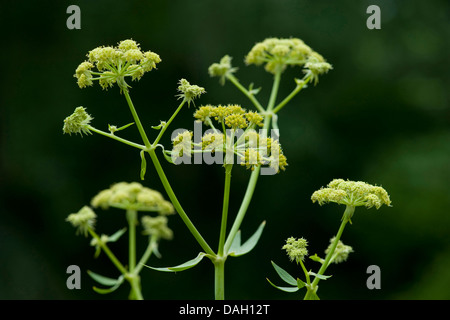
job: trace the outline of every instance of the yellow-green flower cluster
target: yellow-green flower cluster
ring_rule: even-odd
[[[228,127],[234,129],[242,128],[241,129],[250,127],[254,125],[262,127],[263,125],[263,116],[262,116],[256,112],[250,111],[248,112],[239,105],[233,105],[232,104],[225,106],[221,105],[217,106],[208,105],[202,106],[196,110],[194,114],[194,118],[205,123],[206,125],[211,126],[211,119],[214,119],[220,123],[224,123]]]
[[[144,230],[142,234],[152,236],[159,238],[162,238],[170,241],[173,237],[173,231],[167,226],[168,220],[166,216],[159,216],[153,217],[146,215],[142,217],[141,222]]]
[[[298,264],[299,262],[304,260],[304,257],[308,255],[308,251],[306,248],[308,244],[306,239],[302,238],[296,239],[293,237],[291,237],[286,240],[286,244],[281,249],[286,250],[287,254],[292,262],[293,261],[295,260]]]
[[[346,181],[342,179],[335,179],[329,183],[327,188],[322,188],[319,190],[314,192],[311,198],[313,202],[317,202],[321,205],[329,202],[333,202],[353,207],[360,206],[365,206],[368,208],[374,207],[378,209],[384,204],[385,205],[390,206],[391,202],[390,198],[386,190],[379,186],[374,186],[361,181]]]
[[[194,118],[204,123],[212,128],[203,135],[201,141],[192,141],[193,133],[188,131],[180,132],[173,140],[173,144],[172,157],[178,158],[189,153],[194,152],[196,147],[204,153],[210,153],[221,152],[226,155],[224,163],[234,163],[232,155],[236,155],[239,163],[251,170],[260,165],[268,165],[278,173],[280,169],[284,170],[288,164],[278,140],[266,136],[262,136],[253,129],[257,126],[263,126],[263,117],[256,112],[252,111],[248,112],[239,105],[218,106],[206,105],[198,108],[194,114]],[[226,133],[221,132],[213,125],[213,120],[219,122],[220,126]]]
[[[113,185],[108,189],[100,191],[91,201],[91,205],[94,207],[100,207],[104,209],[111,207],[127,210],[146,211],[157,212],[163,215],[174,214],[174,209],[171,203],[165,200],[160,192],[143,186],[140,183],[134,182],[129,183],[125,182],[120,182]]]
[[[87,134],[91,134],[89,127],[90,122],[93,118],[86,112],[86,108],[80,106],[76,108],[73,114],[65,118],[64,123],[63,129],[63,133],[67,133],[71,134],[73,133],[82,135],[83,133],[87,135]]]
[[[220,77],[220,83],[223,85],[225,82],[226,76],[235,72],[236,72],[237,69],[232,67],[231,62],[232,58],[230,56],[226,55],[222,57],[219,63],[213,63],[208,69],[208,71],[211,77]]]
[[[352,247],[344,244],[341,240],[339,240],[336,247],[332,257],[331,256],[330,263],[334,263],[337,264],[346,261],[350,253],[354,252]],[[325,254],[328,254],[332,246],[332,244],[335,240],[335,237],[334,237],[330,239],[330,244],[326,250],[325,249]]]
[[[184,99],[188,102],[188,105],[195,99],[206,92],[204,88],[196,85],[191,85],[186,79],[182,79],[179,81],[179,85],[178,90],[180,93],[177,97]]]
[[[103,89],[107,89],[117,83],[122,90],[129,87],[125,80],[125,77],[130,77],[134,80],[139,80],[145,73],[155,68],[157,63],[161,62],[159,55],[151,51],[142,51],[139,46],[134,40],[129,39],[119,42],[118,47],[106,46],[98,47],[92,50],[87,54],[88,60],[81,63],[77,68],[74,75],[77,79],[78,87],[83,88],[93,85],[93,81],[98,80]],[[96,67],[97,71],[93,70]]]
[[[328,72],[332,67],[323,57],[308,46],[301,39],[295,38],[268,38],[263,41],[256,44],[253,47],[247,55],[245,61],[248,65],[253,64],[258,66],[264,64],[265,64],[265,70],[273,74],[284,71],[287,66],[304,66],[305,72],[310,73],[314,81],[318,82],[318,75]]]
[[[73,213],[69,215],[66,219],[66,221],[70,222],[73,226],[77,228],[77,233],[80,233],[87,237],[88,230],[94,228],[96,216],[95,212],[89,207],[88,206],[84,206],[84,207],[77,212],[78,213]]]

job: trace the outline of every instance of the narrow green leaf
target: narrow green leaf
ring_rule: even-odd
[[[232,253],[230,253],[230,256],[232,256],[236,257],[241,256],[251,251],[256,245],[260,238],[266,223],[264,220],[260,225],[256,231],[248,240]]]
[[[121,276],[117,279],[115,279],[103,276],[95,273],[89,270],[87,272],[90,277],[99,283],[106,286],[113,286],[120,282],[120,284],[123,280],[123,276]]]
[[[145,157],[145,152],[143,149],[140,153],[141,159],[141,169],[140,176],[141,180],[144,180],[147,165]]]
[[[112,235],[108,237],[108,242],[115,242],[126,232],[127,228],[122,228],[124,229],[121,229],[116,232]]]
[[[100,294],[107,294],[113,292],[117,289],[119,288],[122,283],[124,278],[123,276],[124,275],[120,276],[118,280],[119,280],[115,285],[109,288],[99,288],[94,286],[93,289],[95,291]]]
[[[311,271],[309,271],[309,274],[314,276],[320,279],[325,280],[331,277],[331,274],[330,276],[322,275],[317,274]]]
[[[156,268],[148,266],[144,265],[149,268],[157,271],[168,272],[174,272],[183,271],[191,268],[195,266],[204,258],[206,254],[202,252],[200,253],[199,253],[197,257],[184,263],[177,266],[171,267]]]
[[[290,293],[298,291],[300,289],[297,287],[281,287],[277,286],[271,282],[268,278],[266,278],[269,283],[274,287],[282,291],[286,292],[290,292]]]
[[[316,254],[313,256],[308,257],[312,260],[320,263],[323,264],[324,261],[325,260],[321,258]]]
[[[305,286],[306,286],[305,282],[304,282],[298,278],[297,279],[297,286],[299,289],[304,287]]]
[[[293,277],[286,271],[277,265],[272,261],[271,262],[275,270],[282,280],[283,280],[287,283],[293,286],[297,286],[297,280]]]
[[[234,255],[232,254],[238,252],[241,246],[241,234],[240,229],[236,234],[231,245],[228,254],[230,255]]]

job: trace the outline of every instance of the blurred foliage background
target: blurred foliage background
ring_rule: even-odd
[[[269,261],[273,260],[292,274],[301,275],[301,270],[288,260],[281,247],[289,236],[308,238],[310,254],[322,254],[339,225],[343,208],[336,205],[320,206],[311,203],[310,194],[335,178],[361,180],[384,186],[392,196],[393,208],[357,209],[352,223],[346,229],[342,240],[356,250],[346,263],[330,267],[331,280],[321,282],[319,294],[322,299],[450,299],[450,249],[449,236],[450,214],[450,132],[449,75],[450,3],[444,0],[335,1],[277,0],[179,1],[4,1],[0,5],[2,31],[2,61],[0,125],[0,299],[127,299],[128,287],[124,286],[111,296],[100,296],[91,290],[93,283],[86,273],[88,269],[112,277],[119,276],[104,254],[94,260],[94,248],[65,221],[67,215],[80,209],[99,191],[118,181],[139,181],[140,160],[138,151],[98,135],[83,137],[62,135],[63,119],[81,104],[93,115],[95,127],[106,129],[108,124],[123,125],[132,121],[125,101],[116,88],[103,92],[98,85],[80,91],[73,77],[75,69],[88,51],[100,45],[114,45],[125,38],[134,38],[144,49],[158,52],[164,61],[132,87],[131,95],[146,128],[167,119],[178,104],[175,94],[180,77],[205,87],[208,92],[196,104],[241,103],[245,108],[252,105],[229,83],[223,86],[207,74],[208,66],[226,54],[232,55],[241,83],[263,87],[258,99],[266,101],[272,82],[272,77],[261,68],[244,65],[243,58],[254,44],[268,37],[298,37],[324,56],[334,67],[319,83],[304,90],[279,115],[281,141],[290,166],[277,176],[261,176],[242,230],[244,239],[252,234],[264,219],[268,223],[258,245],[249,255],[229,259],[226,266],[226,298],[231,299],[296,299],[304,296],[281,292],[271,287],[264,278],[280,283]],[[223,170],[220,166],[194,165],[174,166],[164,162],[167,175],[183,206],[200,231],[214,249],[217,245],[221,211]],[[194,269],[174,274],[142,271],[143,293],[146,299],[213,299],[213,267],[206,259]],[[148,263],[155,266],[177,265],[196,256],[200,248],[176,214],[168,222],[175,234],[173,241],[163,241],[160,246],[162,259],[152,258]],[[230,222],[243,196],[249,174],[244,168],[236,167],[233,172]],[[98,211],[98,232],[111,234],[126,223],[122,211]],[[366,7],[375,3],[381,7],[382,30],[368,30]],[[68,290],[66,268],[72,264],[80,266],[82,273],[82,290]],[[66,29],[67,8],[71,3],[81,7],[81,30]],[[381,290],[370,290],[366,288],[367,267],[374,264],[381,268]],[[279,97],[283,97],[294,88],[293,78],[301,76],[301,69],[288,69],[283,78]],[[192,128],[192,107],[183,111],[171,128]],[[146,186],[164,191],[151,166],[144,182]],[[125,260],[127,246],[125,241],[112,247]],[[139,142],[135,129],[128,129],[126,136]],[[316,262],[307,261],[308,268],[318,269]],[[143,251],[146,237],[142,236],[140,247]],[[167,146],[170,142],[168,134],[163,142]]]

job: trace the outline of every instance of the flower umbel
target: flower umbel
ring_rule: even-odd
[[[143,52],[134,40],[129,39],[119,42],[118,47],[104,46],[98,47],[92,50],[87,54],[88,60],[83,62],[78,66],[74,75],[80,88],[84,88],[93,85],[93,81],[97,80],[103,89],[107,89],[117,83],[121,90],[127,89],[129,87],[124,78],[130,77],[134,80],[139,80],[145,73],[155,68],[157,63],[161,62],[159,55],[151,51]],[[97,71],[92,70],[96,67]]]
[[[80,106],[76,108],[73,114],[65,118],[64,123],[63,129],[63,133],[67,133],[71,134],[73,133],[83,135],[83,133],[87,135],[87,134],[91,134],[89,127],[90,122],[93,118],[86,112],[86,108]]]
[[[80,233],[84,235],[85,236],[87,236],[88,230],[94,228],[96,216],[95,212],[89,207],[88,206],[84,206],[84,207],[77,212],[78,213],[73,213],[69,215],[66,219],[66,221],[71,223],[73,226],[77,228],[77,234]]]
[[[268,38],[263,41],[255,44],[245,58],[247,65],[253,64],[258,66],[264,64],[265,64],[265,70],[273,74],[284,71],[287,66],[303,66],[305,73],[310,76],[312,81],[317,84],[319,75],[326,73],[333,68],[331,64],[327,63],[323,57],[308,46],[301,39],[295,38]]]
[[[306,248],[308,244],[306,239],[302,238],[296,239],[293,237],[291,237],[286,240],[286,244],[281,248],[285,250],[286,250],[287,254],[289,257],[291,261],[296,261],[296,263],[300,263],[299,262],[304,260],[304,257],[308,255],[308,251]]]
[[[175,213],[172,204],[168,201],[164,200],[163,196],[158,191],[142,186],[140,183],[134,182],[129,183],[125,182],[121,182],[113,185],[108,189],[100,191],[91,201],[91,205],[94,207],[100,207],[104,209],[111,207],[127,210],[146,211],[157,212],[164,215]]]
[[[152,217],[147,215],[142,217],[141,221],[144,229],[143,234],[163,239],[170,240],[173,238],[173,233],[171,229],[167,225],[168,220],[166,216],[162,216]]]
[[[322,188],[319,190],[314,192],[311,198],[313,202],[317,202],[321,205],[330,202],[334,202],[336,203],[354,207],[361,206],[365,206],[368,208],[374,207],[378,209],[383,205],[391,206],[391,200],[386,190],[379,186],[374,186],[361,181],[346,181],[342,179],[335,179],[329,183],[327,188]]]

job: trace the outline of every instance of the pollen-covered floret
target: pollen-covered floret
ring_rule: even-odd
[[[157,212],[164,215],[175,213],[171,203],[163,198],[162,194],[155,190],[142,186],[142,184],[135,182],[128,183],[126,182],[121,182],[113,185],[108,189],[100,191],[91,201],[91,205],[94,207],[100,207],[104,209],[111,207],[127,210],[148,211]]]
[[[386,190],[379,186],[374,186],[361,181],[352,181],[340,179],[335,179],[329,183],[327,188],[323,188],[313,193],[311,198],[313,202],[317,202],[321,205],[325,203],[332,202],[349,206],[365,206],[368,208],[374,207],[378,209],[383,205],[391,206],[391,200]]]
[[[304,260],[304,257],[308,255],[308,251],[306,247],[308,246],[307,240],[303,238],[294,239],[296,238],[292,237],[291,237],[286,240],[286,244],[281,249],[286,250],[287,254],[292,262],[294,260],[298,263]]]
[[[73,114],[65,118],[63,128],[63,133],[67,133],[70,134],[75,133],[75,134],[79,133],[81,135],[86,134],[91,134],[89,127],[90,122],[93,118],[86,112],[86,108],[80,106],[76,108]]]
[[[322,56],[313,50],[301,40],[297,38],[269,38],[256,44],[253,47],[247,55],[245,61],[247,65],[253,64],[258,66],[264,64],[265,64],[265,70],[273,74],[284,71],[287,66],[302,66],[305,68],[305,72],[309,72],[314,81],[318,82],[318,75],[325,73],[332,68],[330,64],[325,61]]]
[[[88,60],[81,63],[77,68],[74,76],[77,78],[77,82],[80,88],[93,85],[93,81],[97,80],[103,89],[107,89],[117,83],[122,91],[130,86],[125,81],[125,77],[130,77],[134,80],[138,80],[142,77],[144,73],[150,71],[155,68],[157,63],[161,62],[159,55],[151,51],[143,52],[138,44],[133,40],[129,39],[119,42],[118,47],[106,46],[101,46],[92,50],[87,54]],[[97,71],[93,70],[96,67]]]
[[[96,217],[97,217],[95,213],[90,207],[86,206],[85,206],[76,213],[73,213],[69,215],[66,219],[66,221],[71,223],[73,226],[77,228],[77,233],[80,233],[87,237],[88,230],[94,228]]]
[[[180,133],[174,138],[172,142],[173,146],[172,153],[172,157],[176,158],[181,157],[186,153],[186,154],[190,154],[190,153],[192,149],[192,140],[193,132],[187,130]]]

